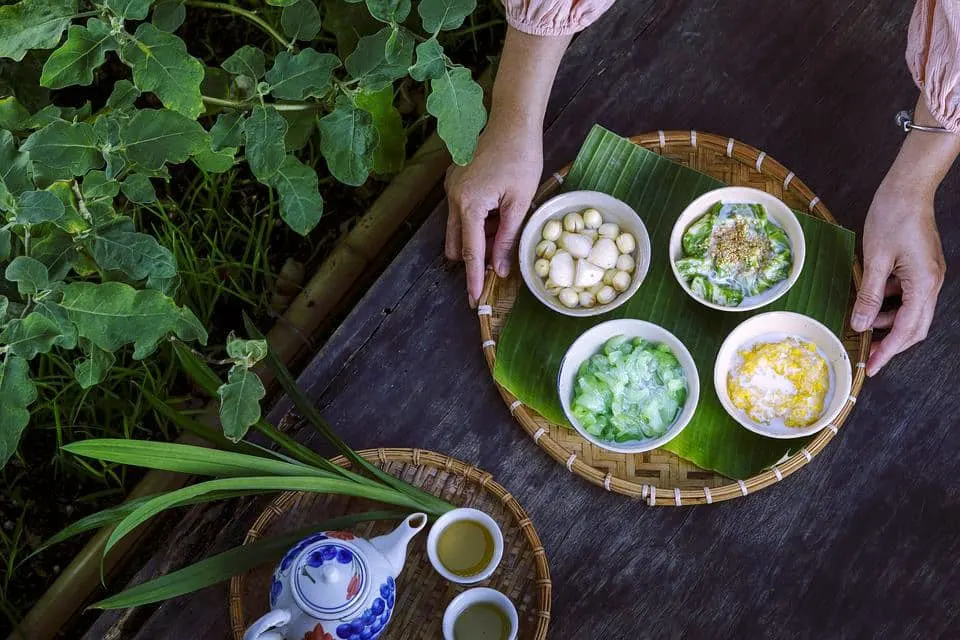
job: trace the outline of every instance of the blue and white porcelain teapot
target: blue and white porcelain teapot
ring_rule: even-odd
[[[357,537],[347,532],[322,532],[305,538],[287,552],[273,574],[270,592],[270,611],[255,622],[245,633],[244,640],[371,640],[379,637],[391,618],[396,598],[396,579],[404,565],[408,542],[427,525],[427,514],[417,513],[410,516],[391,533],[369,540]]]

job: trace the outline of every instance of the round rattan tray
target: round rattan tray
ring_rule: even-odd
[[[869,354],[871,332],[857,333],[847,330],[842,339],[854,366],[853,392],[837,419],[794,455],[748,479],[734,480],[697,466],[661,449],[639,454],[623,454],[604,450],[588,442],[572,429],[554,424],[523,404],[501,386],[497,386],[511,413],[535,442],[570,471],[610,491],[644,499],[651,505],[675,506],[705,504],[742,497],[774,484],[807,464],[834,438],[852,410],[865,379],[865,362]],[[693,131],[660,131],[631,137],[632,142],[673,161],[705,173],[727,184],[752,187],[766,191],[784,200],[789,206],[830,222],[836,222],[824,203],[792,172],[765,153],[734,139]],[[523,283],[516,269],[508,278],[502,279],[489,270],[478,309],[483,351],[492,376],[499,336]],[[536,205],[558,192],[569,169],[569,164],[545,182],[537,192]],[[859,260],[855,260],[851,285],[851,303],[861,280],[862,270]]]
[[[531,520],[515,498],[488,473],[444,455],[417,449],[377,449],[358,452],[366,459],[377,464],[386,471],[455,505],[483,510],[497,521],[503,531],[505,548],[502,562],[491,578],[479,584],[500,590],[514,602],[520,617],[519,638],[541,640],[547,637],[551,603],[551,582],[546,554]],[[447,582],[433,570],[427,558],[424,532],[410,543],[405,567],[398,580],[398,601],[393,618],[381,637],[385,640],[416,640],[441,637],[441,621],[446,606],[464,587]],[[333,495],[289,492],[280,495],[264,510],[247,533],[244,545],[267,536],[292,532],[329,518],[376,508],[373,502]],[[270,577],[274,567],[269,564],[232,578],[230,585],[230,612],[232,633],[235,640],[241,640],[246,627],[267,611]],[[397,523],[379,522],[360,525],[353,530],[363,537],[380,535],[392,529]],[[343,457],[332,460],[337,464],[347,466]]]

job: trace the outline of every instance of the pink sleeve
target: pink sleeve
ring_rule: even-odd
[[[910,26],[906,58],[913,77],[924,96],[932,114],[944,127],[960,135],[960,3],[956,0],[917,0]]]
[[[531,35],[548,36],[570,35],[584,29],[595,21],[613,4],[615,0],[504,0],[508,24],[518,30]]]

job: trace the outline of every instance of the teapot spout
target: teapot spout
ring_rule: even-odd
[[[408,542],[427,525],[428,518],[425,513],[416,513],[407,517],[401,525],[391,532],[373,539],[369,542],[385,556],[390,565],[393,577],[396,578],[401,572],[405,562]]]

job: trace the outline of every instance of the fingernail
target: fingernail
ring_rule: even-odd
[[[505,261],[497,264],[496,271],[499,277],[504,278],[509,277],[510,269],[510,263]]]
[[[868,317],[864,314],[860,313],[856,313],[852,315],[851,323],[851,327],[854,331],[861,332],[866,330],[869,321]]]

